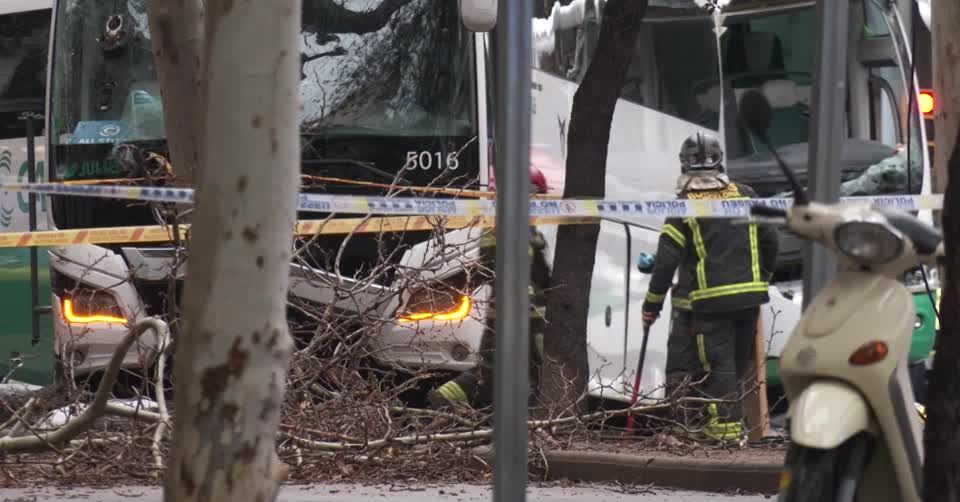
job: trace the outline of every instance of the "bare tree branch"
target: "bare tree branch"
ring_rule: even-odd
[[[106,412],[111,389],[116,381],[124,358],[127,352],[143,333],[151,329],[160,336],[164,336],[166,325],[157,319],[149,318],[138,321],[117,346],[98,388],[93,402],[78,416],[72,419],[66,424],[55,431],[34,436],[14,437],[7,437],[0,439],[0,451],[11,452],[39,451],[67,443],[75,438],[90,427],[95,420]]]

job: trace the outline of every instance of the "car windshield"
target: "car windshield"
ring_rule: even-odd
[[[444,144],[443,148],[461,149],[477,135],[473,38],[461,25],[457,2],[443,0],[303,0],[301,95],[303,107],[301,132],[305,139],[305,156],[351,158],[353,170],[372,161],[382,171],[396,173],[404,167],[408,152],[425,150],[427,145]],[[146,18],[146,0],[65,0],[58,3],[51,99],[51,139],[59,179],[112,177],[121,174],[109,160],[110,144],[163,142],[164,128],[161,99]],[[356,151],[328,151],[364,138],[368,141],[391,141],[393,155],[375,159]]]

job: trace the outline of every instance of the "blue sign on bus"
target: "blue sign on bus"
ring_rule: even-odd
[[[108,144],[115,143],[126,136],[128,132],[128,128],[126,123],[122,121],[80,121],[77,126],[71,139],[70,144]]]

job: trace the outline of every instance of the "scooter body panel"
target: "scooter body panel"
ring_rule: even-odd
[[[792,404],[798,401],[808,387],[826,381],[844,381],[861,395],[870,411],[871,421],[875,421],[879,439],[884,442],[887,451],[900,485],[900,494],[890,493],[894,500],[919,501],[920,485],[922,478],[922,430],[913,405],[914,399],[907,369],[907,359],[915,314],[913,301],[907,289],[894,279],[875,274],[849,270],[843,272],[820,292],[804,314],[784,349],[780,362],[785,391]],[[883,341],[889,349],[886,357],[869,365],[853,366],[849,360],[851,355],[867,342]],[[805,440],[812,443],[827,444],[836,440],[836,433],[830,430],[840,423],[821,428],[822,439],[813,438],[817,431],[814,427],[792,423],[790,427],[809,432]],[[818,413],[837,413],[825,411],[829,404],[810,401],[803,415],[804,419],[818,417]]]
[[[863,396],[854,388],[845,382],[834,380],[818,380],[805,387],[796,400],[792,402],[788,415],[790,419],[790,441],[806,447],[821,449],[830,449],[838,447],[859,432],[876,433],[869,406]]]

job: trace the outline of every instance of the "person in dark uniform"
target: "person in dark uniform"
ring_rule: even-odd
[[[668,354],[674,352],[674,364],[668,370],[674,378],[685,369],[693,381],[705,380],[698,389],[705,397],[721,400],[735,400],[740,397],[741,384],[754,353],[755,338],[760,305],[769,302],[768,284],[774,270],[779,243],[774,227],[754,223],[742,224],[723,218],[668,218],[665,223],[658,245],[657,257],[642,311],[645,324],[652,324],[659,316],[667,291],[678,268],[681,272],[681,285],[690,283],[687,295],[691,312],[689,338],[683,339],[683,326],[677,326]],[[756,198],[756,193],[747,185],[731,182],[725,173],[722,147],[715,136],[698,133],[684,140],[680,154],[682,172],[676,190],[681,199],[735,199]],[[706,439],[737,443],[743,438],[742,413],[739,402],[728,403],[712,403],[706,406],[702,424],[697,424]]]
[[[491,405],[493,400],[493,375],[496,315],[495,297],[492,293],[485,314],[485,327],[479,352],[480,360],[477,365],[428,393],[428,400],[432,409],[441,409],[460,406],[483,408]],[[546,325],[546,300],[545,293],[550,283],[551,270],[546,259],[546,243],[544,235],[532,226],[529,252],[531,259],[531,279],[529,288],[530,312],[529,336],[530,340],[530,396],[532,401],[538,388],[543,358],[543,337]],[[481,239],[478,272],[481,276],[481,283],[492,284],[494,280],[496,245],[495,230],[490,228]],[[535,193],[547,193],[546,179],[539,171],[531,169],[531,186]]]

